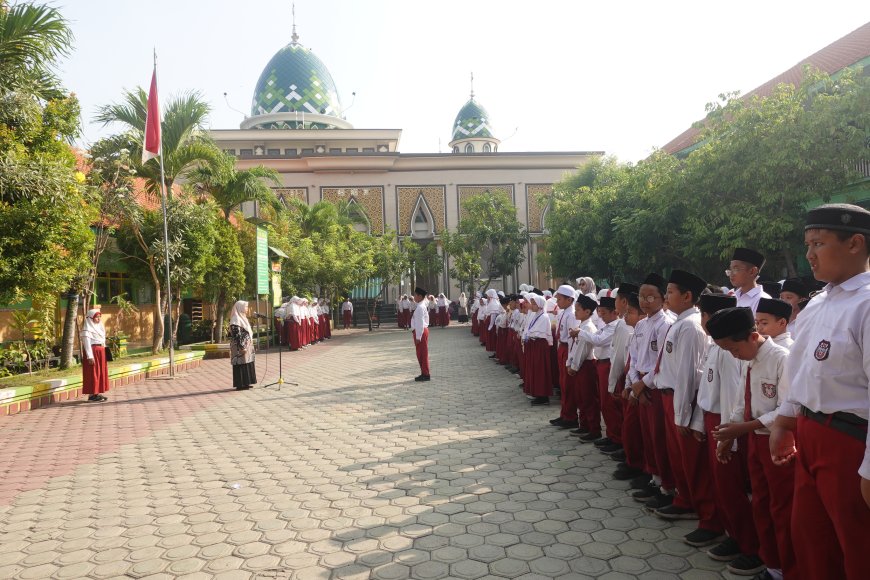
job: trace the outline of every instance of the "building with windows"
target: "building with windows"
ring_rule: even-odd
[[[237,129],[213,130],[210,134],[224,151],[235,156],[240,169],[263,165],[277,170],[283,185],[276,191],[282,199],[296,198],[312,205],[322,200],[349,202],[365,222],[361,228],[377,236],[389,228],[397,233],[400,245],[410,239],[422,245],[439,244],[440,233],[456,227],[462,216],[462,202],[475,194],[500,191],[512,198],[519,219],[529,232],[525,261],[515,272],[491,283],[496,288],[515,289],[520,283],[548,284],[549,275],[538,266],[539,241],[545,232],[545,217],[552,185],[603,151],[539,152],[502,152],[489,115],[472,91],[469,100],[461,107],[450,130],[450,153],[400,153],[401,129],[355,128],[344,116],[336,84],[323,62],[299,41],[294,28],[290,43],[277,52],[265,67],[254,90],[251,112]],[[442,272],[427,279],[417,275],[416,282],[432,292],[442,292],[455,299],[460,291],[458,282],[449,278],[449,262]],[[412,278],[408,276],[390,287],[387,301],[412,289]],[[257,212],[252,203],[245,211],[250,216]]]

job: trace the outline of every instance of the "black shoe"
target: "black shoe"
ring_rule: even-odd
[[[488,357],[488,358],[492,359],[496,358],[496,356],[498,355],[494,354]]]
[[[766,571],[766,567],[760,558],[756,555],[741,555],[726,565],[726,569],[736,575],[743,576],[753,576],[757,574],[756,578],[771,578],[770,574]]]
[[[642,473],[637,476],[631,479],[630,484],[631,489],[643,489],[649,486],[652,477],[645,473]]]
[[[752,580],[774,580],[774,578],[772,574],[766,569],[765,570],[753,577]]]
[[[739,545],[733,538],[727,538],[726,540],[710,549],[706,553],[711,559],[724,562],[730,562],[741,556]]]
[[[549,420],[549,423],[554,426],[558,426],[562,424],[563,421],[561,417],[557,417],[557,418]]]
[[[518,386],[518,388],[522,389],[526,388],[525,387],[524,383],[520,383]]]
[[[657,492],[654,497],[647,501],[644,505],[644,507],[653,512],[671,505],[673,501],[673,496],[659,492]]]
[[[615,452],[609,455],[611,459],[612,459],[618,462],[625,462],[627,458],[626,457],[624,450],[623,450]]]
[[[536,397],[532,400],[530,404],[534,406],[545,405],[549,405],[549,397],[545,397],[541,396],[543,397]]]
[[[631,497],[636,501],[643,503],[645,503],[651,500],[656,497],[659,493],[657,487],[650,485],[643,489],[638,490],[631,493]]]
[[[510,371],[514,374],[519,374],[520,370],[519,368],[513,368],[515,369]]]
[[[577,436],[583,436],[588,434],[588,431],[583,428],[579,427],[577,428],[572,430],[570,434]]]
[[[96,394],[93,394],[88,397],[87,401],[92,402],[99,402],[100,400]]]
[[[599,448],[611,445],[614,443],[609,437],[603,437],[593,442],[594,445]]]
[[[704,547],[721,541],[726,536],[721,532],[717,532],[700,528],[699,528],[687,534],[683,539],[686,544],[697,547]]]
[[[672,504],[653,510],[654,515],[667,520],[695,520],[699,518],[692,508],[683,508],[675,506]]]
[[[579,426],[577,421],[566,421],[568,422],[563,422],[558,426],[562,429],[571,429],[578,428]]]
[[[598,450],[607,455],[612,455],[623,450],[622,446],[618,444],[615,444],[600,448]]]
[[[414,379],[414,380],[418,382],[423,382],[431,380],[431,379],[430,375],[426,375],[422,374],[418,376]]]
[[[613,474],[614,479],[622,481],[628,480],[633,478],[637,478],[641,471],[628,466],[617,468],[617,470]]]
[[[589,433],[588,434],[580,436],[579,439],[582,443],[591,443],[601,438],[601,433]]]

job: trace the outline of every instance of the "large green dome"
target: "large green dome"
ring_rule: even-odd
[[[341,119],[342,109],[335,83],[329,71],[321,60],[309,49],[296,42],[292,42],[277,52],[265,67],[259,79],[254,92],[251,113],[252,117],[280,115],[286,121],[302,121],[302,115],[319,115]],[[277,128],[284,123],[275,124],[271,118],[269,122],[256,125],[266,128]],[[306,126],[315,125],[306,121]]]
[[[490,123],[489,115],[483,107],[476,102],[473,97],[462,107],[455,120],[453,128],[452,137],[453,141],[464,139],[489,138],[494,140],[494,137]]]

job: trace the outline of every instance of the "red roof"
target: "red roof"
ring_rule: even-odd
[[[763,84],[742,97],[743,99],[755,96],[765,97],[770,95],[778,84],[791,84],[798,87],[803,77],[803,69],[808,63],[826,74],[833,74],[870,56],[870,21],[857,29],[801,61],[786,71]],[[700,130],[693,127],[685,131],[662,147],[664,151],[673,154],[689,147],[695,143]]]

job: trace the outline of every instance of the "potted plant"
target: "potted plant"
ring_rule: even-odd
[[[117,324],[113,325],[114,328],[107,338],[107,342],[112,354],[113,359],[121,358],[127,355],[128,336],[121,330],[121,326],[124,319],[128,316],[138,312],[138,310],[132,301],[126,298],[126,293],[122,293],[112,298],[111,302],[117,305],[118,309],[117,318]]]

